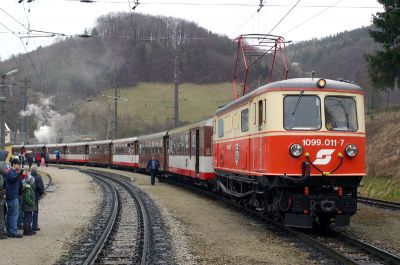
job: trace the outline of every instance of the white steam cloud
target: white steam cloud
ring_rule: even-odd
[[[37,122],[37,128],[34,132],[35,137],[38,139],[39,143],[56,143],[57,139],[63,136],[64,133],[70,129],[75,116],[74,114],[70,113],[65,114],[61,114],[52,108],[51,105],[52,97],[40,99],[39,104],[29,104],[26,111],[21,111],[20,114],[22,116],[32,116]]]

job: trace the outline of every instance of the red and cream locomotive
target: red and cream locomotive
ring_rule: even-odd
[[[363,92],[359,86],[344,82],[320,79],[304,78],[275,82],[261,87],[220,109],[215,113],[214,132],[214,167],[217,176],[215,180],[220,190],[243,201],[259,210],[284,219],[286,226],[312,227],[315,220],[324,226],[334,220],[337,227],[349,225],[351,215],[355,214],[357,207],[357,188],[361,179],[365,174],[365,137]]]

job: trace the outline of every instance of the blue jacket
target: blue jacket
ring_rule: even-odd
[[[155,163],[153,165],[153,160],[149,160],[147,164],[146,170],[149,172],[154,171],[154,172],[158,172],[159,170],[160,165],[158,160],[154,160]]]
[[[12,168],[10,168],[6,174],[4,176],[5,187],[6,193],[6,200],[12,200],[18,198],[20,191],[22,187],[21,185],[20,174],[17,174],[16,170]]]

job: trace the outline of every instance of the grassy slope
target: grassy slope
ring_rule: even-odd
[[[173,118],[174,112],[173,108],[174,104],[173,100],[174,94],[174,85],[170,83],[138,83],[137,86],[120,89],[120,96],[124,98],[128,98],[128,101],[121,101],[119,108],[119,112],[120,116],[127,112],[131,114],[135,117],[142,117],[145,123],[150,124],[163,124],[168,120]],[[212,116],[218,106],[224,105],[233,99],[233,89],[231,83],[220,83],[216,84],[197,85],[195,84],[181,84],[179,87],[179,105],[180,109],[179,113],[181,122],[195,122]],[[99,95],[95,100],[104,102],[106,101],[112,103],[112,100]],[[114,95],[113,90],[108,90],[101,93],[107,95]]]
[[[393,108],[393,109],[370,114],[366,117],[367,135],[367,168],[368,176],[362,180],[361,194],[377,198],[400,201],[400,108]]]

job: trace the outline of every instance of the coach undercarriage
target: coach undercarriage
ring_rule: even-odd
[[[306,178],[298,178],[283,176],[266,176],[260,177],[239,175],[223,172],[217,172],[216,185],[217,191],[238,201],[244,205],[280,220],[284,220],[285,225],[290,226],[306,228],[311,228],[316,224],[323,226],[329,226],[333,221],[336,227],[342,227],[350,225],[350,217],[357,211],[357,190],[361,177],[330,176],[310,176]]]

